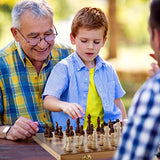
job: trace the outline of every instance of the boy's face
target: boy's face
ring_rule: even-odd
[[[88,68],[92,68],[95,67],[95,59],[97,56],[101,48],[102,47],[104,46],[106,39],[106,37],[104,40],[104,29],[103,27],[99,29],[89,30],[88,30],[84,28],[80,28],[76,37],[74,37],[71,35],[70,34],[71,42],[74,46],[75,43],[76,47],[77,53],[84,63]]]

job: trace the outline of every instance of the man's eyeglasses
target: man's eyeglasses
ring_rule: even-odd
[[[28,39],[21,33],[19,29],[17,29],[17,30],[26,41],[28,43],[31,45],[34,45],[32,46],[39,44],[37,43],[41,42],[42,39],[43,39],[48,43],[54,40],[58,34],[58,33],[54,25],[53,26],[53,33],[52,34],[44,35],[44,37],[43,38],[40,37],[36,38],[38,37],[34,38],[28,38]]]

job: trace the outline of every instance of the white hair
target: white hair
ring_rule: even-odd
[[[11,14],[12,16],[12,27],[14,27],[20,29],[20,21],[22,14],[27,10],[29,10],[34,14],[32,15],[38,18],[45,16],[49,16],[49,17],[53,18],[53,12],[51,8],[51,7],[47,1],[43,0],[21,0],[21,1],[17,3],[13,9]]]

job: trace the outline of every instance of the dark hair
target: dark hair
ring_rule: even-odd
[[[152,0],[150,7],[150,10],[149,23],[152,30],[155,28],[160,31],[160,0]]]

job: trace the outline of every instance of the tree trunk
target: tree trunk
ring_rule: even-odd
[[[109,54],[108,58],[116,58],[117,56],[117,26],[116,11],[116,0],[109,0],[109,16],[108,14],[109,18]]]

